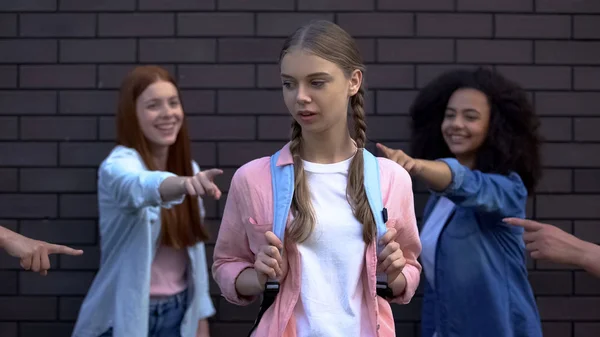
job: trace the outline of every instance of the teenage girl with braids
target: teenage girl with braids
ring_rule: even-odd
[[[276,279],[282,284],[275,301],[265,313],[254,332],[254,336],[330,336],[395,336],[394,321],[388,300],[376,295],[376,271],[385,271],[393,296],[389,301],[406,305],[411,300],[419,283],[421,265],[416,261],[421,249],[415,218],[410,175],[400,166],[386,158],[379,158],[381,190],[384,206],[388,208],[387,232],[381,239],[385,246],[380,255],[376,254],[376,225],[364,189],[363,151],[366,137],[363,104],[363,73],[365,69],[355,41],[341,28],[329,21],[315,21],[298,29],[285,42],[280,57],[281,80],[284,100],[293,120],[291,142],[283,147],[276,165],[294,164],[295,188],[285,239],[283,243],[273,234],[273,200],[269,157],[259,158],[244,165],[235,174],[232,180],[214,253],[213,275],[227,301],[239,305],[247,305],[257,299],[264,289],[267,278]],[[353,140],[349,134],[347,120],[348,102],[353,112],[355,135]]]

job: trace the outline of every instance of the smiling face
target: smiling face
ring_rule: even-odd
[[[139,125],[150,146],[155,149],[169,146],[175,143],[183,120],[183,110],[179,98],[178,91],[174,85],[168,81],[158,80],[146,88],[138,98],[136,104],[136,112]]]
[[[281,62],[281,79],[283,87],[283,95],[285,103],[292,117],[301,125],[303,132],[322,132],[332,129],[347,130],[347,113],[349,97],[355,94],[359,90],[362,79],[362,73],[357,70],[348,76],[334,63],[301,49],[293,49],[286,53]]]
[[[459,89],[453,93],[448,102],[444,119],[441,126],[441,130],[445,141],[451,151],[461,163],[471,166],[473,165],[477,152],[486,139],[490,120],[490,108],[486,95],[479,91],[474,89]]]

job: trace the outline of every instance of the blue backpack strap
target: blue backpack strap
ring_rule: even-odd
[[[378,256],[385,247],[378,242],[387,231],[386,223],[388,219],[387,209],[384,207],[381,190],[379,164],[378,160],[375,156],[365,149],[363,149],[364,173],[364,182],[367,198],[373,214],[377,229],[377,254]],[[388,298],[392,296],[392,292],[387,283],[387,275],[383,272],[377,273],[377,294],[385,298]]]
[[[270,157],[270,168],[272,179],[273,209],[273,225],[272,232],[284,243],[285,231],[294,191],[294,169],[293,165],[289,165],[277,166],[277,162],[280,155],[280,150]],[[248,335],[250,337],[258,325],[263,315],[266,311],[273,303],[280,289],[279,281],[270,279],[266,281],[263,297],[256,320]]]

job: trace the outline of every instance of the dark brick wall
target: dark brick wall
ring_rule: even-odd
[[[303,22],[315,18],[333,19],[358,39],[368,65],[369,139],[404,147],[409,139],[406,111],[417,90],[443,70],[464,66],[491,65],[521,83],[530,93],[543,122],[545,178],[531,202],[529,215],[560,226],[584,239],[600,243],[600,137],[596,132],[600,127],[600,5],[597,0],[175,0],[1,0],[0,11],[0,215],[3,224],[26,235],[83,248],[86,252],[83,257],[52,257],[54,270],[45,278],[19,269],[18,262],[0,254],[0,337],[69,336],[79,306],[98,265],[95,182],[97,166],[111,148],[114,135],[113,118],[117,85],[124,74],[135,63],[160,63],[178,75],[190,120],[194,157],[203,167],[220,166],[227,173],[218,181],[225,191],[236,167],[253,158],[271,153],[282,145],[288,136],[286,111],[282,101],[275,63],[283,37]],[[546,337],[587,337],[600,335],[600,283],[581,271],[552,263],[530,261],[531,281],[537,294]],[[212,321],[213,336],[243,336],[252,321],[257,307],[239,308],[224,302],[213,283],[213,296],[218,312]],[[394,307],[399,336],[418,336],[420,301],[418,295],[410,305]],[[207,201],[212,232],[216,235],[223,202]],[[417,188],[417,212],[421,211],[426,195]]]

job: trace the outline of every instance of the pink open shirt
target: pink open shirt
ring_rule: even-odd
[[[237,305],[248,305],[259,297],[243,297],[238,294],[235,287],[236,278],[245,268],[252,268],[255,260],[255,254],[262,245],[266,244],[264,233],[272,230],[273,212],[273,201],[269,157],[264,157],[251,161],[238,169],[232,180],[214,252],[213,275],[225,298],[230,302]],[[412,299],[420,280],[421,265],[417,261],[421,248],[416,222],[411,177],[401,166],[390,160],[378,157],[380,168],[381,188],[384,204],[388,211],[387,228],[396,228],[397,235],[395,239],[400,245],[407,263],[402,272],[407,280],[406,290],[402,295],[390,300],[394,303],[407,304]],[[281,281],[281,289],[274,303],[265,313],[254,335],[264,337],[296,337],[296,331],[293,311],[300,293],[300,256],[294,244],[286,240],[283,257],[289,266],[288,271]],[[371,325],[378,337],[395,337],[394,321],[390,305],[386,300],[376,295],[376,272],[377,260],[375,243],[370,243],[367,248],[365,256],[365,267],[362,274],[369,313],[362,317],[364,324]],[[286,143],[276,165],[290,164],[294,161]]]

